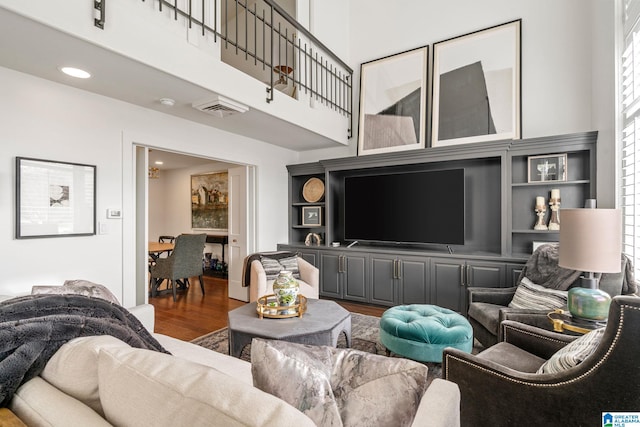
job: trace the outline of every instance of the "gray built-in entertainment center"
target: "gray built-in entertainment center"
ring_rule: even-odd
[[[467,288],[472,286],[503,287],[513,286],[535,242],[553,242],[559,239],[559,231],[534,230],[536,197],[543,197],[548,205],[552,188],[559,190],[562,208],[582,207],[585,199],[596,197],[596,153],[597,131],[536,138],[436,147],[412,151],[325,160],[313,163],[289,165],[289,243],[278,245],[278,249],[297,252],[320,269],[321,296],[389,306],[400,304],[423,303],[435,304],[466,313]],[[345,240],[345,182],[360,181],[360,177],[388,176],[451,170],[464,170],[464,243],[444,243],[451,234],[435,238],[443,242],[386,241],[383,233],[371,233],[372,240]],[[563,169],[548,180],[539,179],[536,170],[530,171],[530,161],[541,156],[564,158],[565,153],[566,159]],[[303,196],[303,187],[312,177],[324,182],[324,198],[309,203]],[[359,205],[365,202],[372,213],[389,201],[411,205],[410,201],[394,198],[382,191],[369,199],[359,200]],[[402,196],[415,198],[418,209],[439,209],[438,204],[430,205],[424,201],[424,194],[414,190],[415,194]],[[303,211],[307,211],[320,212],[319,220],[310,225],[303,220]],[[448,188],[447,180],[439,179],[444,192],[460,191],[460,187]],[[398,215],[401,221],[416,221],[416,215]],[[307,239],[311,233],[321,237],[320,246],[315,239]],[[366,230],[361,227],[355,233],[366,234]],[[367,210],[359,209],[358,215],[366,214]]]

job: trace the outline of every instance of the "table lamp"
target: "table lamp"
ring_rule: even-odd
[[[573,317],[593,321],[607,320],[611,299],[610,295],[598,287],[599,279],[594,273],[616,273],[621,271],[622,227],[621,211],[617,209],[562,209],[563,222],[560,231],[559,256],[559,266],[565,268],[581,271],[585,273],[581,278],[581,287],[575,287],[568,290],[568,308]]]

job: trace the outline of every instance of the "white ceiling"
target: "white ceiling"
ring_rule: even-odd
[[[148,163],[150,167],[156,167],[161,170],[189,168],[200,166],[205,164],[210,165],[215,162],[217,166],[224,167],[230,167],[235,166],[232,164],[220,162],[213,159],[203,158],[186,155],[153,149],[149,150]],[[156,164],[159,160],[163,164]]]
[[[243,114],[237,114],[220,118],[203,113],[191,107],[192,101],[215,96],[213,92],[145,65],[16,14],[0,7],[0,66],[16,70],[56,82],[110,97],[196,122],[298,151],[339,146],[334,141],[290,123],[253,109]],[[91,70],[92,78],[84,80],[66,76],[57,69],[64,64]],[[177,103],[169,109],[159,103],[160,98],[173,98]]]

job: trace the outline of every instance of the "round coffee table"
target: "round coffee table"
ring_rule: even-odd
[[[296,317],[280,319],[270,318],[260,319],[256,310],[256,302],[250,303],[228,312],[229,355],[239,358],[244,347],[255,337],[269,339],[275,339],[306,344],[336,346],[340,334],[344,332],[346,339],[347,346],[351,347],[351,316],[349,312],[333,301],[314,299],[307,299],[307,310],[302,317]]]

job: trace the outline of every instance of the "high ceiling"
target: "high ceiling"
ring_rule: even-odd
[[[182,118],[298,151],[337,146],[333,141],[295,125],[254,109],[245,113],[218,118],[196,110],[191,105],[193,101],[217,95],[201,87],[59,31],[16,14],[0,7],[0,66],[26,73],[49,80],[113,98]],[[61,73],[58,68],[63,65],[70,65],[91,70],[93,78],[84,80],[72,78]],[[176,101],[174,106],[169,108],[160,103],[160,98],[171,98]]]

